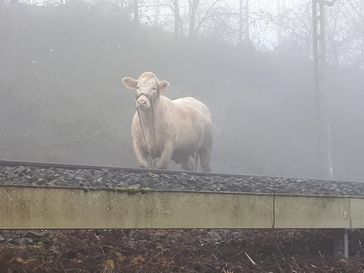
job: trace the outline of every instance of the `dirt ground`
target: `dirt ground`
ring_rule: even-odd
[[[345,259],[333,256],[333,238],[335,231],[254,230],[92,230],[54,231],[0,231],[0,273],[48,272],[59,273],[89,272],[106,273],[118,272],[133,273],[154,273],[175,272],[188,273],[207,272],[211,273],[290,272],[364,272],[364,253],[362,243],[364,239],[364,231],[355,230],[349,233],[351,258]]]

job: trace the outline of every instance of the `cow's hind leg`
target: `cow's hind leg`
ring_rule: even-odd
[[[180,163],[181,166],[184,170],[189,171],[193,171],[195,166],[194,167],[195,163],[194,165],[195,161],[195,158],[191,156],[187,158]]]
[[[209,172],[211,171],[210,167],[210,163],[211,153],[209,149],[201,149],[199,152],[199,159],[200,163],[201,171],[205,172]]]
[[[193,161],[194,167],[193,165],[193,170],[197,172],[197,171],[201,171],[200,165],[201,167],[200,158],[200,154],[197,152],[195,152],[193,157]]]
[[[211,126],[207,126],[205,131],[203,144],[199,150],[198,152],[199,154],[200,163],[201,171],[205,172],[209,172],[211,171],[210,166],[211,152],[213,141],[212,134],[212,130]]]

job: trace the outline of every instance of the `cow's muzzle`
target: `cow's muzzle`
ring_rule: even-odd
[[[145,111],[152,108],[153,107],[153,103],[154,101],[151,95],[146,93],[140,93],[136,98],[136,107],[141,110],[144,111]]]

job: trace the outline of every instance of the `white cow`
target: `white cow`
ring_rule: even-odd
[[[171,160],[180,165],[186,170],[195,170],[210,171],[210,158],[213,141],[211,115],[208,107],[196,99],[191,97],[187,97],[174,100],[171,100],[164,96],[164,93],[169,86],[169,82],[164,80],[160,81],[154,73],[150,72],[145,72],[137,80],[127,76],[121,80],[127,88],[136,90],[136,106],[137,110],[132,121],[132,130],[133,148],[140,168],[151,168],[166,169]],[[197,162],[199,166],[195,166]]]

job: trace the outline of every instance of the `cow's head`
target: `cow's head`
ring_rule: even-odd
[[[129,89],[133,89],[136,90],[136,107],[142,111],[146,111],[152,109],[152,107],[156,107],[159,103],[160,93],[166,90],[169,86],[169,82],[164,80],[160,81],[154,73],[150,72],[146,72],[139,76],[137,80],[133,78],[129,77],[124,77],[122,80],[123,84]]]

